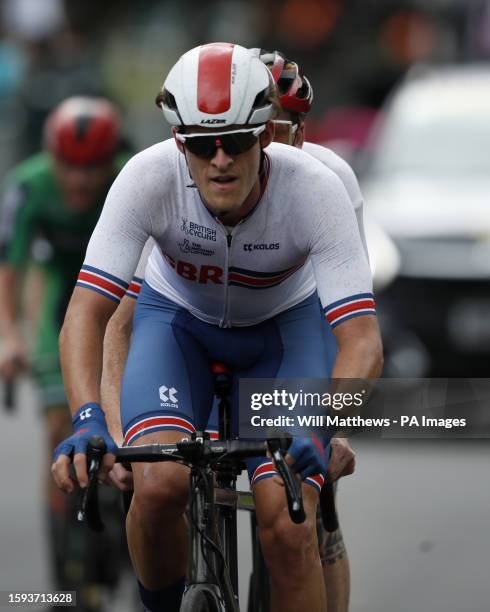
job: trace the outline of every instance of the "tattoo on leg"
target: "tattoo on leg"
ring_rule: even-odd
[[[343,558],[346,552],[342,534],[340,527],[337,531],[331,533],[324,531],[322,543],[320,547],[320,556],[322,564],[327,564],[329,565],[334,564]]]

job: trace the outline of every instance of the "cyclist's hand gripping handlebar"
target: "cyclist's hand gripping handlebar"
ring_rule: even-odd
[[[101,465],[103,457],[106,450],[104,442],[99,436],[95,436],[90,439],[87,449],[89,484],[84,491],[78,516],[78,521],[86,521],[93,530],[100,531],[104,528],[100,518],[97,502],[97,473]],[[301,484],[284,459],[290,439],[270,439],[267,443],[277,470],[284,482],[288,504],[289,513],[294,523],[302,523],[306,517],[303,506],[301,491]],[[192,463],[199,448],[188,442],[168,445],[155,444],[138,447],[126,447],[118,450],[116,460],[120,462],[141,461],[147,462],[160,461],[186,461]],[[219,460],[224,455],[228,457],[237,457],[265,456],[265,448],[263,443],[254,443],[237,440],[227,441],[206,442],[207,456],[208,461]]]
[[[97,532],[104,531],[104,525],[101,519],[98,501],[97,474],[102,464],[103,458],[107,450],[106,444],[101,436],[94,436],[88,441],[87,450],[88,484],[83,491],[77,518],[79,522],[86,522],[91,529]]]

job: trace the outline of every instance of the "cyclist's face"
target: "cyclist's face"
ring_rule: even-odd
[[[66,202],[69,207],[77,211],[82,212],[87,211],[98,203],[105,195],[104,191],[110,181],[114,175],[114,166],[112,161],[106,162],[91,166],[81,166],[68,164],[59,160],[54,160],[54,164],[55,174]]]
[[[260,193],[259,170],[261,153],[261,149],[269,145],[273,137],[273,127],[269,123],[264,131],[259,135],[259,139],[249,150],[235,155],[227,154],[219,145],[211,158],[203,158],[194,154],[177,141],[180,151],[185,153],[190,173],[202,197],[210,211],[217,216],[237,211],[251,202],[255,203]],[[239,130],[240,126],[233,127],[228,131]],[[196,133],[198,128],[191,132]]]
[[[302,121],[298,124],[295,125],[289,112],[282,110],[281,111],[274,122],[275,131],[274,142],[278,142],[284,144],[293,145],[298,148],[302,148],[304,140],[304,122]]]

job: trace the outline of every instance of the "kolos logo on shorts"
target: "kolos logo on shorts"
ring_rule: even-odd
[[[176,397],[177,391],[173,386],[169,388],[163,384],[159,389],[159,394],[161,406],[167,406],[176,407],[178,402],[178,398]]]

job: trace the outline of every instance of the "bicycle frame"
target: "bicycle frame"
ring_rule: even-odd
[[[189,584],[199,584],[206,585],[208,590],[214,591],[218,600],[220,592],[227,612],[239,612],[236,587],[233,583],[229,570],[231,560],[236,558],[236,530],[233,537],[233,528],[230,522],[231,517],[225,508],[217,512],[217,508],[214,498],[214,472],[209,466],[203,470],[192,469],[190,477],[191,495],[193,497],[189,506],[190,530],[190,549],[187,579]],[[209,544],[208,540],[220,545],[224,558],[224,565],[214,548]],[[221,580],[216,580],[219,575]]]
[[[182,606],[200,591],[206,598],[213,611],[239,612],[238,593],[236,509],[254,510],[251,493],[236,492],[236,479],[244,467],[243,460],[248,457],[265,456],[266,448],[263,442],[236,440],[231,435],[231,424],[229,410],[229,388],[225,385],[220,404],[220,434],[227,437],[218,441],[209,441],[209,435],[203,432],[195,432],[190,441],[185,439],[176,444],[153,444],[120,448],[115,461],[126,462],[149,462],[172,461],[185,462],[190,468],[189,536],[190,546],[187,579],[189,586],[183,595]],[[90,526],[97,530],[104,529],[96,505],[96,494],[97,475],[105,450],[105,444],[101,438],[92,438],[87,451],[89,468],[89,484],[84,493],[78,520],[87,520]],[[291,518],[296,524],[306,520],[301,497],[301,488],[284,459],[284,439],[268,439],[267,444],[277,470],[283,480]],[[215,476],[218,486],[215,490]]]

